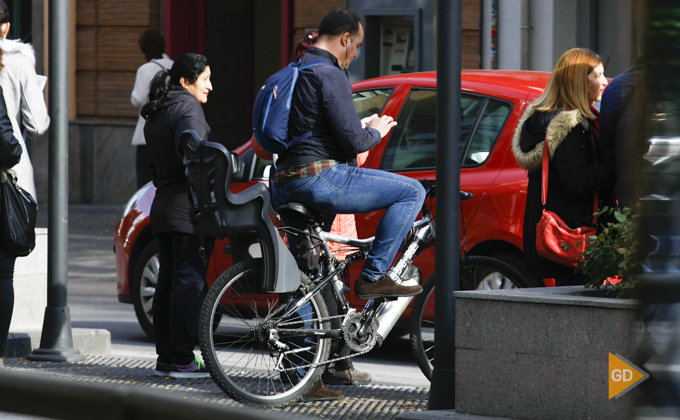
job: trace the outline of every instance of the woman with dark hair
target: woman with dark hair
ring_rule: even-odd
[[[586,279],[583,275],[575,275],[572,267],[562,266],[539,255],[536,246],[536,230],[544,207],[541,198],[543,143],[547,142],[550,158],[548,172],[548,187],[545,209],[555,212],[570,228],[593,225],[594,202],[597,193],[612,188],[615,182],[614,162],[610,160],[603,161],[603,156],[596,156],[596,145],[598,141],[598,112],[592,105],[600,99],[608,82],[605,78],[602,57],[587,48],[574,48],[564,53],[556,65],[549,82],[541,97],[529,105],[520,119],[513,138],[512,147],[514,155],[519,165],[528,171],[528,185],[523,234],[524,253],[528,276],[541,279],[553,279],[557,286],[585,283]]]
[[[190,220],[190,205],[186,191],[185,168],[183,164],[183,147],[180,137],[185,130],[195,130],[202,138],[206,138],[210,131],[201,106],[207,102],[207,97],[212,89],[210,79],[211,73],[207,58],[197,54],[181,54],[170,69],[159,72],[150,83],[149,101],[142,109],[141,114],[146,120],[144,131],[154,184],[157,189],[150,213],[150,220],[153,233],[158,238],[160,267],[153,303],[153,323],[158,357],[155,375],[177,378],[190,378],[209,377],[208,373],[199,357],[194,355],[197,320],[202,291],[206,286],[205,277],[207,268],[199,256],[199,239]],[[208,240],[204,247],[209,258],[215,244]]]

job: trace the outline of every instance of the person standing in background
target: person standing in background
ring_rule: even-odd
[[[6,253],[2,250],[2,244],[0,244],[0,368],[4,368],[4,357],[6,353],[6,345],[13,312],[14,298],[13,278],[16,259],[15,257]],[[13,134],[13,128],[7,113],[2,88],[0,88],[0,166],[3,170],[0,177],[5,178],[5,169],[16,169],[19,163],[23,158],[26,153],[20,142]],[[0,49],[0,69],[2,69],[2,53]],[[0,217],[7,217],[4,213]],[[24,181],[22,187],[27,185]],[[1,187],[7,188],[8,184]],[[7,184],[9,181],[2,180]]]
[[[153,78],[158,72],[172,67],[173,61],[165,53],[165,44],[163,36],[158,31],[148,30],[139,35],[139,46],[147,61],[137,70],[134,88],[131,94],[131,104],[140,109],[148,102],[149,88],[151,82]],[[139,115],[137,124],[132,139],[132,146],[136,146],[136,155],[135,166],[136,170],[137,190],[152,180],[152,178],[149,167],[149,160],[144,133],[145,119]]]
[[[50,121],[42,90],[39,84],[35,69],[35,54],[32,46],[19,41],[6,39],[10,30],[9,11],[5,2],[0,0],[0,47],[3,52],[2,60],[3,66],[0,76],[0,85],[3,90],[7,113],[11,122],[14,135],[19,141],[23,151],[20,162],[13,168],[16,172],[19,185],[32,195],[37,203],[37,197],[34,182],[33,169],[22,133],[23,128],[29,137],[34,138],[45,133],[49,129]]]
[[[50,121],[35,70],[35,56],[32,46],[18,41],[6,39],[10,29],[9,12],[6,4],[0,0],[0,166],[4,169],[12,169],[16,172],[17,183],[37,201],[32,165],[21,133],[23,127],[29,136],[35,137],[47,131]],[[2,251],[0,243],[0,367],[3,367],[7,338],[13,312],[14,298],[13,278],[16,258]]]
[[[200,239],[190,217],[191,205],[187,197],[182,134],[188,130],[194,130],[205,140],[210,132],[201,105],[207,103],[208,95],[212,90],[210,65],[207,58],[197,54],[186,53],[179,56],[170,70],[163,70],[154,77],[150,86],[149,103],[143,107],[141,113],[146,119],[144,130],[149,149],[149,157],[154,184],[157,189],[150,211],[150,222],[152,230],[158,241],[160,267],[153,302],[153,322],[158,358],[154,375],[176,378],[195,378],[210,377],[202,360],[193,353],[202,293],[207,287],[205,278],[207,269],[199,254]],[[209,261],[214,245],[214,239],[206,238],[205,250]]]
[[[10,30],[9,11],[5,2],[0,0],[0,165],[5,169],[13,169],[16,173],[18,185],[30,194],[37,203],[33,169],[22,132],[25,128],[28,137],[34,138],[45,133],[49,127],[50,122],[42,91],[35,70],[35,54],[32,46],[16,40],[7,39]],[[0,367],[3,366],[6,342],[13,311],[14,301],[13,279],[16,257],[9,255],[2,251],[0,245]]]

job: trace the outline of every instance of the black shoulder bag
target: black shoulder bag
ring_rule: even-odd
[[[35,230],[37,211],[37,204],[31,195],[19,186],[17,182],[16,174],[12,169],[0,171],[0,188],[1,192],[0,215],[0,249],[10,256],[18,257],[30,255],[35,246]]]

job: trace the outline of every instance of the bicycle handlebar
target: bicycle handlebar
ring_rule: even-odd
[[[422,184],[426,191],[426,197],[432,197],[432,198],[436,196],[436,185],[434,180],[425,179],[421,179],[418,181]],[[473,193],[460,190],[460,201],[470,200],[473,196]]]

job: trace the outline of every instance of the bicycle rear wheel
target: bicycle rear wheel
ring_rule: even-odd
[[[415,297],[409,321],[409,333],[412,350],[419,366],[424,375],[431,381],[434,358],[434,303],[435,275],[433,273],[423,285],[423,292]],[[460,260],[460,290],[484,290],[522,288],[529,287],[528,281],[513,267],[497,259],[483,256],[469,256]]]
[[[205,363],[216,383],[230,397],[242,402],[270,407],[274,407],[297,401],[319,380],[330,351],[330,339],[313,336],[285,338],[272,337],[271,332],[277,330],[274,326],[285,322],[284,329],[330,329],[330,322],[318,320],[329,316],[322,296],[317,294],[286,319],[273,315],[274,311],[281,306],[291,307],[299,301],[297,292],[286,295],[264,293],[261,289],[263,277],[263,259],[253,259],[236,264],[220,276],[210,289],[203,304],[199,324],[199,341]],[[303,284],[309,284],[307,277],[301,274]],[[288,350],[277,347],[286,345]]]

